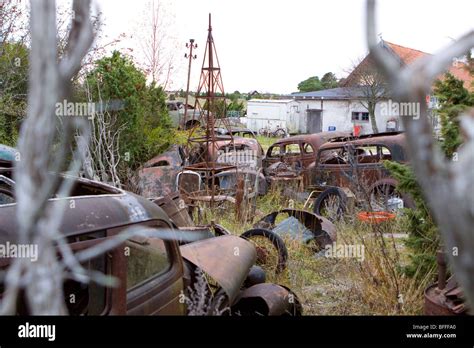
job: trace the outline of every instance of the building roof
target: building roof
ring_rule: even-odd
[[[294,93],[292,94],[293,98],[298,100],[305,99],[315,99],[338,100],[344,100],[361,98],[365,98],[366,93],[364,91],[364,87],[360,86],[355,86],[351,87],[341,87],[329,89],[310,92]]]
[[[428,56],[432,56],[432,54],[411,48],[410,48],[383,40],[380,43],[380,44],[394,54],[398,58],[399,58],[402,65],[406,65],[411,64],[417,60]],[[468,66],[463,62],[458,61],[454,61],[452,65],[446,70],[457,78],[464,82],[464,87],[469,90],[473,90],[474,89],[473,85],[474,79],[470,74],[468,70]],[[367,57],[360,63],[362,64],[366,61]],[[443,75],[438,77],[442,79]],[[349,75],[348,78],[349,79],[351,75]]]
[[[399,57],[403,64],[410,64],[417,60],[418,59],[430,54],[425,52],[418,50],[406,47],[385,41],[382,41],[381,44],[388,48]]]
[[[410,64],[419,59],[427,56],[431,56],[431,54],[418,50],[406,47],[389,42],[385,41],[381,42],[400,58],[403,64]],[[464,87],[469,90],[472,90],[472,85],[474,78],[470,74],[468,70],[467,64],[460,62],[455,62],[449,67],[448,71],[454,76],[458,79],[464,81]]]
[[[265,103],[289,103],[293,101],[293,99],[251,99],[247,102]]]

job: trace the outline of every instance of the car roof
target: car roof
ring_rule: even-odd
[[[168,216],[160,207],[145,198],[134,194],[99,182],[62,175],[66,179],[76,180],[76,185],[84,185],[92,192],[97,189],[99,194],[89,194],[58,198],[50,198],[48,204],[57,205],[64,203],[70,205],[72,198],[74,202],[74,209],[66,209],[59,230],[64,235],[68,237],[132,224],[154,220],[163,220],[170,223]],[[0,205],[0,219],[2,223],[0,227],[0,242],[5,241],[13,242],[16,238],[18,227],[15,219],[11,217],[16,215],[16,203]],[[4,174],[12,168],[0,168],[0,174]]]
[[[397,145],[405,147],[405,137],[404,132],[384,132],[386,133],[370,134],[364,135],[356,137],[352,136],[346,137],[340,137],[332,139],[320,147],[320,150],[323,150],[327,148],[331,148],[338,147],[342,144],[349,143],[355,145],[384,144],[388,146]]]
[[[303,134],[280,139],[275,142],[272,146],[275,145],[284,143],[295,142],[303,141],[313,143],[313,144],[318,143],[323,143],[334,137],[349,136],[350,134],[349,132],[335,131],[330,131],[326,132],[322,132],[309,134]]]

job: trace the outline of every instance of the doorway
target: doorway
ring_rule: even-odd
[[[322,131],[322,110],[318,109],[307,109],[307,132],[311,134],[316,133],[318,133]]]

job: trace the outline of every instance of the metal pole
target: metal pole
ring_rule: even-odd
[[[189,39],[190,43],[185,45],[190,49],[189,54],[185,54],[185,58],[189,58],[188,72],[187,81],[186,97],[185,102],[185,109],[183,123],[181,126],[184,128],[186,126],[187,118],[188,102],[189,94],[190,80],[191,70],[192,60],[197,58],[196,54],[193,57],[193,48],[197,48],[197,44],[194,44],[194,39]]]

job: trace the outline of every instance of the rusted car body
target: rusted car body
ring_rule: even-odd
[[[154,198],[167,195],[176,192],[176,181],[177,175],[182,169],[183,163],[184,161],[182,149],[178,146],[174,145],[167,151],[153,158],[144,164],[138,173],[140,194],[147,198]]]
[[[393,191],[397,183],[390,175],[389,171],[383,166],[383,161],[389,160],[401,163],[408,163],[407,152],[404,133],[399,132],[393,132],[389,133],[381,133],[373,135],[365,135],[358,137],[341,137],[330,140],[319,148],[316,165],[314,169],[314,179],[313,184],[317,186],[331,186],[354,189],[358,187],[362,187],[369,192],[374,192],[378,190]]]
[[[294,172],[294,176],[301,175],[305,184],[311,183],[311,177],[315,164],[317,152],[321,145],[334,137],[349,136],[347,132],[335,132],[324,132],[312,134],[299,135],[281,139],[272,144],[267,151],[263,163],[264,172],[266,176],[278,176],[279,173],[288,172],[285,176],[290,176]]]
[[[252,171],[256,175],[262,163],[263,151],[257,140],[252,138],[242,137],[219,136],[216,142],[206,144],[205,142],[198,144],[192,149],[189,160],[189,164],[184,165],[185,157],[183,148],[178,146],[174,146],[164,153],[155,157],[147,162],[138,172],[139,182],[140,194],[147,198],[154,198],[167,195],[171,193],[179,191],[180,180],[178,180],[178,176],[183,175],[182,178],[193,175],[188,171],[193,171],[201,176],[202,185],[210,184],[204,182],[205,178],[209,178],[208,172],[209,166],[205,163],[215,163],[217,170],[214,171],[218,173],[227,171],[226,176],[232,176],[236,168],[248,171]],[[218,177],[214,184],[219,185],[219,179]],[[186,180],[183,180],[183,185],[186,185]],[[182,173],[187,170],[189,173]]]
[[[301,239],[306,242],[313,239],[316,244],[317,248],[322,249],[327,245],[336,241],[337,237],[337,233],[334,224],[325,218],[304,210],[290,209],[283,209],[271,213],[260,219],[254,226],[256,228],[267,228],[281,235],[287,234],[288,235],[295,239]],[[286,222],[291,222],[291,218],[296,219],[300,225],[290,224]],[[285,215],[289,216],[278,223],[275,222]],[[310,236],[309,240],[304,240],[304,235],[306,232]]]
[[[251,130],[247,128],[235,127],[227,127],[229,128],[223,127],[218,127],[220,128],[215,128],[215,130],[216,134],[223,135],[228,135],[233,134],[231,135],[235,136],[251,138],[257,139],[255,133]]]
[[[235,165],[239,168],[247,168],[256,169],[261,167],[262,163],[263,151],[260,145],[256,139],[251,137],[244,137],[232,136],[232,140],[230,136],[221,136],[214,144],[210,143],[208,147],[208,151],[210,155],[210,160],[218,163]]]
[[[453,275],[447,280],[447,264],[445,255],[443,251],[438,251],[437,255],[438,271],[438,281],[426,288],[424,294],[424,314],[427,315],[446,316],[471,314],[465,299],[462,288],[461,288]]]
[[[179,298],[184,294],[188,297],[195,280],[193,276],[198,268],[212,279],[213,291],[207,295],[210,301],[223,297],[218,306],[229,308],[231,314],[234,306],[238,305],[240,296],[247,290],[243,285],[255,261],[256,253],[252,244],[238,237],[229,235],[192,241],[199,238],[190,237],[190,233],[173,228],[173,224],[165,212],[156,204],[140,196],[100,183],[61,175],[62,180],[73,180],[73,189],[70,197],[52,198],[47,203],[53,206],[74,201],[74,208],[66,209],[59,230],[75,253],[83,251],[111,240],[131,227],[156,231],[168,231],[168,237],[148,237],[140,235],[131,235],[120,246],[112,248],[100,255],[82,263],[85,270],[98,271],[118,279],[118,287],[104,287],[93,282],[85,284],[69,279],[64,284],[64,296],[67,300],[73,295],[76,300],[72,303],[65,301],[70,315],[185,315],[189,309],[186,302]],[[0,168],[0,176],[3,196],[9,197],[0,203],[0,243],[4,245],[18,243],[17,236],[16,211],[12,168]],[[276,285],[274,293],[278,298],[272,297],[270,289],[267,295],[283,306],[290,291]],[[2,257],[0,261],[0,270],[5,271],[12,262],[12,258]],[[18,314],[29,314],[24,300],[20,298]],[[285,314],[294,314],[301,309],[287,304]],[[0,295],[4,291],[3,279],[0,279]],[[235,246],[239,248],[240,257],[235,257]],[[186,233],[186,243],[178,243]],[[246,313],[252,313],[252,309],[247,307]]]
[[[185,104],[179,101],[167,101],[166,103],[169,115],[173,125],[181,129],[189,129],[197,126],[202,125],[202,120],[199,110],[194,109],[194,106],[188,104],[187,109],[187,114],[185,118]]]

